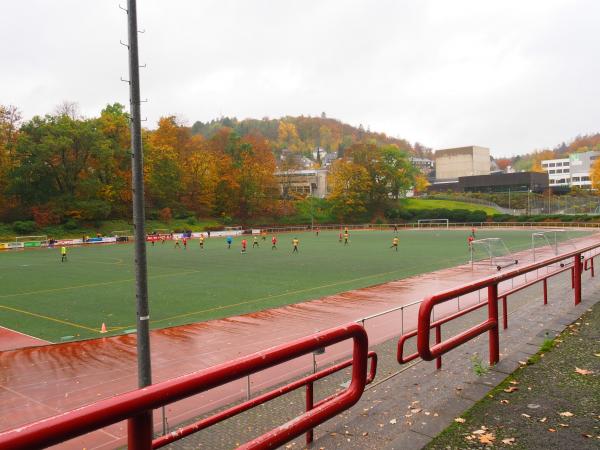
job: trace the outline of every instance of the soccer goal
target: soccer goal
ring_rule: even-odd
[[[419,229],[420,228],[449,228],[449,219],[419,219],[417,223]]]
[[[33,236],[19,236],[15,237],[15,242],[24,243],[38,243],[40,244],[45,243],[49,240],[48,239],[47,235],[35,235]]]
[[[469,248],[470,250],[471,263],[472,267],[476,264],[483,265],[495,266],[498,271],[509,266],[518,264],[518,259],[516,259],[501,238],[485,238],[471,241]]]
[[[577,249],[576,248],[567,230],[563,229],[551,229],[549,230],[540,230],[532,233],[531,244],[533,261],[536,261],[536,257],[543,257],[549,249],[555,256],[562,252],[566,252]]]
[[[111,236],[114,237],[127,237],[132,236],[134,235],[133,230],[116,230],[111,232]]]

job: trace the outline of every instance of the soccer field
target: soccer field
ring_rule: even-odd
[[[248,239],[249,247],[247,254],[240,254],[241,238],[236,238],[229,251],[223,238],[207,239],[204,250],[200,249],[198,240],[189,240],[187,250],[174,248],[173,242],[148,244],[149,286],[152,328],[160,328],[240,314],[298,302],[466,263],[469,258],[466,241],[469,230],[412,230],[399,232],[400,243],[398,253],[390,249],[393,232],[352,231],[348,247],[339,243],[337,232],[321,232],[319,238],[310,233],[279,235],[278,250],[271,250],[270,236],[256,248],[252,249],[252,238]],[[101,323],[106,323],[110,335],[135,328],[135,309],[133,257],[133,244],[69,248],[68,262],[60,263],[60,249],[42,249],[0,253],[0,325],[52,342],[105,336],[100,334]],[[531,244],[531,230],[485,230],[477,232],[477,238],[500,237],[512,251],[527,249]],[[291,241],[296,236],[300,241],[299,254],[291,254]],[[570,232],[572,238],[586,233]]]

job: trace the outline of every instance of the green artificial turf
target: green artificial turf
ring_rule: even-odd
[[[399,252],[390,249],[393,232],[363,231],[350,232],[350,244],[346,247],[339,243],[336,232],[322,232],[318,238],[309,233],[299,233],[300,254],[291,254],[291,234],[279,235],[278,250],[271,250],[270,236],[256,249],[251,248],[252,238],[246,255],[240,253],[240,238],[235,239],[231,250],[227,250],[224,238],[207,239],[204,250],[199,249],[198,240],[189,241],[187,250],[175,249],[172,242],[148,244],[149,288],[152,328],[159,328],[240,314],[317,298],[327,295],[376,284],[467,262],[468,256],[466,241],[469,230],[400,231]],[[59,341],[66,335],[78,339],[98,337],[102,322],[106,323],[110,335],[135,328],[135,298],[134,293],[133,244],[68,248],[68,262],[61,264],[59,249],[39,249],[22,251],[0,252],[0,325],[53,342]],[[511,230],[478,230],[478,237],[501,237],[512,250],[529,248],[532,232]]]

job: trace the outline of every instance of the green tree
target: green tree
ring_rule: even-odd
[[[11,190],[21,201],[23,205],[30,206],[51,203],[61,207],[65,211],[75,216],[80,214],[78,209],[85,206],[86,201],[98,199],[103,183],[97,169],[108,159],[112,157],[110,141],[101,132],[98,119],[83,119],[73,118],[66,114],[51,116],[35,117],[22,126],[15,150],[19,163],[11,172]],[[100,215],[105,217],[107,209],[98,207],[97,201],[92,208],[96,212],[101,211]],[[92,211],[91,216],[97,215]]]

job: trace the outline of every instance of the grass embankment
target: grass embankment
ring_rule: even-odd
[[[500,212],[494,208],[488,206],[477,204],[458,201],[408,198],[410,199],[406,199],[400,200],[401,207],[411,210],[422,210],[445,209],[453,210],[460,209],[470,211],[483,211],[488,215],[498,214]]]
[[[546,341],[538,353],[529,359],[526,364],[507,378],[484,399],[476,404],[433,440],[426,448],[431,449],[505,447],[525,449],[600,449],[600,303],[598,303],[576,322],[570,326],[554,341]]]
[[[133,232],[133,227],[130,221],[122,220],[111,220],[101,222],[95,226],[93,225],[81,225],[75,228],[67,228],[62,225],[50,226],[26,232],[17,232],[11,224],[4,224],[0,223],[0,242],[8,240],[13,240],[16,235],[46,235],[50,237],[58,239],[63,238],[78,238],[82,236],[94,236],[98,233],[104,236],[111,236],[113,231],[128,231]],[[156,229],[177,230],[203,231],[208,227],[217,227],[221,224],[216,220],[210,219],[189,220],[191,219],[174,219],[168,223],[155,220],[147,220],[146,225],[147,232],[151,232]]]

